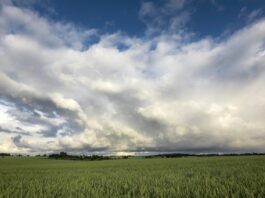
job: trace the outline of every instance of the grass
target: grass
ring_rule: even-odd
[[[98,161],[83,161],[55,160],[32,157],[28,158],[10,157],[0,158],[0,197],[24,197],[29,198],[34,197],[38,198],[45,197],[72,197],[76,198],[81,197],[97,197],[102,198],[109,197],[113,198],[120,197],[191,197],[207,197],[211,198],[218,197],[240,197],[244,198],[265,197],[265,156],[240,156],[238,157],[197,157],[175,158],[135,159]]]

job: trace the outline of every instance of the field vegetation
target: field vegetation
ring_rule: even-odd
[[[116,159],[95,161],[61,160],[37,157],[0,157],[0,197],[24,197],[28,198],[35,197],[39,198],[46,197],[76,197],[93,197],[104,198],[109,197],[113,198],[120,197],[182,197],[207,197],[211,198],[220,197],[237,197],[248,198],[265,197],[265,156],[251,156],[193,157],[167,158],[133,159]]]

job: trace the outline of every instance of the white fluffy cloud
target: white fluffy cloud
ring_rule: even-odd
[[[265,78],[265,19],[261,20],[236,32],[225,40],[219,41],[209,38],[191,42],[183,42],[183,33],[163,32],[154,38],[133,38],[117,33],[109,35],[98,35],[96,31],[77,29],[73,25],[50,21],[24,8],[19,8],[9,4],[2,4],[0,15],[0,152],[50,152],[63,150],[77,152],[119,152],[174,151],[215,152],[254,151],[265,152],[265,94],[264,90]],[[83,44],[83,39],[88,39],[95,34],[101,39],[90,47]],[[140,13],[145,16],[152,14],[152,4],[146,4]],[[175,1],[180,5],[174,9],[181,10],[185,1]],[[120,43],[128,47],[122,51],[119,47]]]

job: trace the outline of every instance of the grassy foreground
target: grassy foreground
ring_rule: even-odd
[[[0,197],[24,197],[29,198],[34,197],[38,198],[45,197],[98,197],[102,198],[109,197],[113,198],[120,197],[205,197],[213,198],[216,197],[265,197],[265,156],[241,156],[239,157],[197,157],[175,158],[137,159],[94,161],[76,161],[44,159],[31,157],[32,158],[24,158],[12,157],[0,158]]]

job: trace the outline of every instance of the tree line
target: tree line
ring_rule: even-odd
[[[66,152],[62,152],[58,153],[38,155],[34,156],[36,157],[41,157],[53,159],[77,160],[88,160],[92,161],[97,160],[121,159],[126,159],[136,157],[134,156],[113,156],[93,155],[73,155],[69,154]],[[258,153],[252,152],[254,153],[233,153],[221,154],[217,153],[207,154],[198,154],[178,153],[169,153],[153,155],[141,156],[142,159],[143,158],[169,158],[188,157],[194,156],[198,157],[202,157],[227,156],[246,156],[261,155],[265,155],[265,153]],[[4,153],[0,153],[0,157],[8,157],[12,156],[17,157],[31,157],[28,155],[16,154]],[[139,157],[141,157],[140,156],[136,156]]]
[[[84,155],[72,155],[68,154],[65,152],[61,152],[57,154],[52,154],[48,155],[48,158],[55,159],[59,159],[76,160],[91,160],[89,161],[98,160],[107,160],[111,159],[111,158],[107,156],[97,155],[90,155],[92,156]]]

